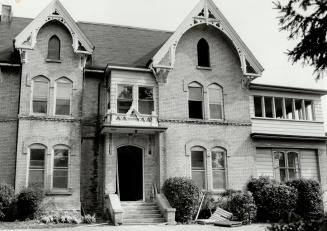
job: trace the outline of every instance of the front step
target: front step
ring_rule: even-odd
[[[162,215],[158,207],[155,203],[151,203],[140,201],[136,201],[138,202],[121,202],[121,205],[124,212],[123,215],[123,224],[156,224],[165,223],[165,220]]]

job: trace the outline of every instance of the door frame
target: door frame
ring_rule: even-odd
[[[119,155],[118,149],[122,147],[128,147],[128,146],[141,149],[142,151],[142,193],[143,197],[142,200],[144,203],[145,199],[145,183],[144,174],[145,156],[145,148],[141,146],[133,144],[124,144],[116,147],[116,179],[120,177],[117,175],[119,171],[118,155]],[[117,182],[116,183],[117,185]]]

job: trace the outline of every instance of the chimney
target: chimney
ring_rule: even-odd
[[[12,18],[12,6],[10,5],[4,5],[3,3],[2,8],[2,9],[0,21],[3,22],[11,22]]]

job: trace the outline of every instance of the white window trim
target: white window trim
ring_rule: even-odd
[[[45,116],[49,115],[49,107],[50,91],[50,80],[48,79],[44,76],[35,76],[31,81],[31,88],[30,107],[30,114],[32,115],[41,116]],[[39,78],[39,77],[47,79],[48,84],[47,93],[48,91],[47,98],[47,112],[45,113],[39,113],[33,112],[33,106],[34,90],[34,83],[37,78]]]
[[[53,113],[55,116],[62,117],[72,117],[72,110],[73,112],[72,108],[73,104],[72,105],[73,93],[73,82],[69,79],[65,77],[61,77],[63,78],[60,78],[55,81],[54,92],[54,98]],[[70,83],[71,85],[70,102],[70,110],[69,115],[57,115],[56,112],[57,96],[57,87],[58,81],[62,80],[60,79],[63,79],[67,81],[66,83]]]

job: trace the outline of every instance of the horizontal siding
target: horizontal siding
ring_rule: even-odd
[[[252,119],[252,132],[255,133],[279,134],[284,135],[289,135],[310,136],[324,136],[324,130],[323,123],[312,122],[296,121],[267,119]]]
[[[318,159],[316,151],[312,150],[301,150],[300,155],[301,175],[303,178],[310,179],[319,180],[319,170]]]
[[[257,177],[262,176],[268,176],[272,178],[274,177],[273,170],[273,165],[272,154],[271,149],[256,148],[256,161]]]

